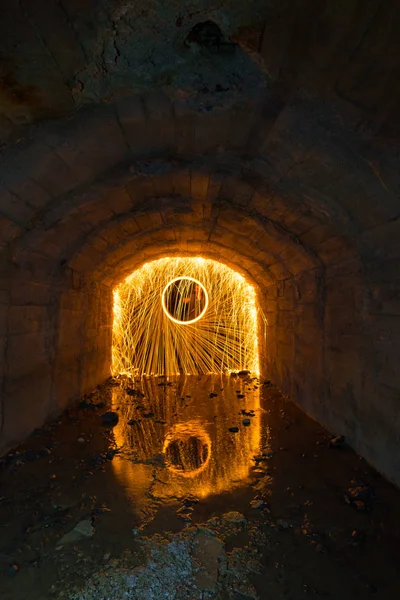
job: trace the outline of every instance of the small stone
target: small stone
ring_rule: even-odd
[[[210,393],[209,396],[211,398],[217,397],[219,395],[215,393]]]
[[[242,513],[235,511],[231,511],[229,512],[224,514],[222,517],[223,522],[225,523],[237,525],[242,525],[246,523],[246,519]]]
[[[103,425],[114,426],[118,424],[119,418],[117,413],[113,411],[108,411],[110,412],[103,413],[101,416],[102,423]]]
[[[140,534],[140,530],[137,528],[132,528],[132,534],[134,537],[138,537]]]
[[[238,374],[240,377],[244,377],[250,374],[250,371],[248,370],[240,370],[238,373]]]
[[[84,438],[80,437],[79,439],[78,437],[78,442],[80,443],[84,443],[85,442]]]
[[[356,486],[348,489],[344,497],[345,501],[352,506],[359,512],[363,512],[371,509],[374,498],[374,493],[373,489],[369,486],[365,484],[359,482]]]
[[[230,426],[229,431],[233,433],[237,433],[239,430],[239,428],[237,427],[231,427]]]
[[[79,522],[75,527],[60,540],[59,544],[62,545],[69,543],[73,543],[79,541],[83,539],[92,537],[94,533],[94,529],[91,520],[84,520]]]
[[[263,510],[268,508],[268,504],[262,499],[255,499],[251,501],[250,504],[253,509],[258,509]]]
[[[338,435],[340,436],[333,437],[330,441],[330,447],[333,448],[343,448],[345,445],[345,437],[342,435]]]
[[[248,426],[252,423],[251,422],[249,418],[244,418],[246,419],[243,419],[242,423],[244,426]]]
[[[8,570],[10,575],[16,575],[19,571],[20,570],[19,565],[15,564],[11,564],[13,565],[10,565]]]
[[[107,562],[110,558],[111,554],[110,553],[106,553],[105,555],[104,553],[103,560],[105,562]]]

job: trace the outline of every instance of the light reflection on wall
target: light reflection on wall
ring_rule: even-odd
[[[112,462],[118,480],[139,508],[151,499],[181,498],[191,495],[204,498],[210,495],[230,491],[244,481],[249,475],[253,457],[267,441],[261,439],[260,399],[258,390],[246,391],[246,400],[238,399],[236,392],[237,386],[245,387],[245,382],[222,376],[205,376],[174,379],[171,385],[159,385],[159,379],[144,380],[142,389],[151,402],[127,396],[123,390],[115,388],[113,403],[115,408],[119,407],[120,421],[114,430],[116,443],[122,450],[121,455]],[[254,412],[250,427],[242,426],[242,409]],[[239,424],[239,433],[233,433],[228,430],[235,423]],[[218,395],[210,399],[210,383]],[[143,417],[150,411],[155,414],[151,417]],[[129,426],[130,421],[137,421]]]

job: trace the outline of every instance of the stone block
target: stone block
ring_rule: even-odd
[[[10,242],[17,238],[22,232],[22,228],[18,225],[11,219],[0,215],[0,248],[4,247]]]
[[[28,222],[34,214],[34,210],[18,197],[6,189],[0,189],[0,205],[2,214],[11,221],[17,225],[21,225]]]
[[[175,146],[175,122],[173,112],[172,104],[168,96],[159,90],[146,93],[142,99],[146,121],[146,130],[148,138],[153,142],[153,148],[158,152],[169,150],[171,151]]]
[[[11,335],[8,336],[6,359],[6,372],[8,378],[17,376],[22,377],[30,375],[35,376],[39,373],[43,375],[50,372],[50,353],[54,353],[54,347],[53,332],[51,331],[37,331],[28,333]]]
[[[57,133],[49,132],[46,137],[46,142],[57,154],[68,167],[75,181],[81,185],[102,176],[116,165],[128,158],[129,151],[112,106],[101,106],[90,112],[80,114],[71,122],[66,123],[62,129],[58,129]]]
[[[43,425],[49,413],[49,408],[51,389],[51,378],[47,369],[37,373],[31,373],[24,376],[21,372],[18,377],[6,378],[4,385],[3,418],[3,427],[2,434],[0,438],[0,449],[5,450],[10,448],[20,442],[35,429]],[[19,373],[17,369],[14,374]]]
[[[51,195],[35,182],[31,179],[27,178],[14,183],[11,189],[12,193],[14,194],[29,206],[35,209],[42,209],[51,202]]]
[[[120,124],[123,130],[131,151],[134,156],[146,156],[152,152],[154,148],[154,141],[147,133],[146,119],[142,100],[139,95],[129,95],[117,100],[116,106],[116,110]]]
[[[135,197],[130,195],[125,187],[120,187],[109,191],[104,195],[103,200],[104,204],[110,208],[115,215],[123,214],[130,211],[135,203]]]
[[[10,336],[23,334],[36,333],[46,328],[46,322],[48,318],[48,308],[44,306],[27,305],[25,306],[11,306],[8,315],[8,332]]]
[[[18,276],[14,276],[11,282],[10,299],[11,304],[15,306],[24,306],[27,304],[42,306],[47,306],[51,297],[53,296],[56,290],[55,286],[51,284],[51,280],[40,282],[36,282],[28,281],[24,274]]]
[[[82,48],[69,22],[66,20],[64,11],[58,3],[50,3],[46,0],[25,0],[25,9],[30,19],[35,23],[41,39],[47,50],[57,64],[62,74],[65,79],[70,79],[84,66],[85,60],[85,56]]]
[[[175,138],[174,149],[177,156],[181,156],[186,159],[189,157],[194,155],[195,143],[195,127],[196,129],[195,112],[186,102],[179,99],[174,99],[173,106],[175,125]]]
[[[78,182],[75,175],[69,167],[48,145],[39,138],[31,143],[26,143],[16,148],[8,162],[0,165],[0,178],[6,182],[9,189],[14,188],[19,189],[27,179],[32,179],[46,192],[51,196],[56,197],[74,188]],[[50,140],[54,138],[54,134],[48,136]],[[44,132],[42,137],[47,137]]]
[[[218,153],[224,152],[228,135],[230,124],[230,112],[226,109],[218,109],[207,111],[195,111],[195,118],[194,152],[196,156],[213,152]]]

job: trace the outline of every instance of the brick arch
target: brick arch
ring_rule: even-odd
[[[141,98],[130,95],[60,123],[45,123],[3,154],[0,164],[0,212],[4,300],[1,308],[3,389],[1,448],[5,449],[108,375],[112,313],[111,287],[143,261],[171,253],[206,254],[246,273],[263,290],[259,298],[268,321],[268,372],[280,388],[320,421],[347,434],[355,447],[379,467],[393,450],[393,435],[383,450],[371,443],[367,424],[373,415],[382,435],[392,421],[390,406],[396,393],[381,386],[382,372],[396,390],[396,375],[391,356],[390,326],[381,319],[393,304],[393,291],[384,278],[398,247],[398,201],[395,187],[369,162],[347,132],[332,133],[321,114],[315,115],[306,104],[287,106],[268,128],[261,117],[262,98],[257,97],[208,111],[194,110],[176,97],[149,94]],[[389,400],[377,410],[377,399],[382,392]],[[392,461],[388,471],[395,478],[397,467]]]

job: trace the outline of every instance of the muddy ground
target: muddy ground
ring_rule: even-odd
[[[340,437],[331,443],[331,435],[268,384],[250,377],[195,376],[173,379],[151,378],[136,382],[126,379],[111,380],[53,423],[34,433],[24,445],[0,460],[0,597],[4,600],[38,600],[62,598],[72,600],[135,598],[139,600],[220,598],[225,599],[295,600],[309,596],[345,600],[375,598],[384,600],[398,598],[400,579],[400,492],[357,456]]]

